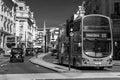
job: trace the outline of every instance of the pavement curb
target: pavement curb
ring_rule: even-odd
[[[38,54],[38,58],[34,57],[33,56],[30,60],[29,58],[30,62],[33,62],[31,63],[36,64],[47,68],[53,70],[57,72],[82,72],[79,70],[71,68],[71,71],[69,71],[68,67],[63,66],[59,65],[49,62],[48,62],[44,60],[43,61],[44,56],[50,55],[52,53],[43,53],[39,55]],[[113,66],[120,66],[120,62],[116,61],[115,60]]]
[[[114,66],[120,66],[120,64],[116,63],[114,64],[112,65]]]
[[[76,69],[71,68],[71,71],[69,71],[68,67],[61,66],[59,65],[48,62],[44,61],[43,58],[45,56],[50,54],[52,53],[46,53],[44,54],[45,53],[41,54],[37,57],[39,58],[34,57],[30,59],[29,58],[30,62],[33,62],[31,63],[35,64],[45,67],[49,69],[51,69],[57,72],[81,72]]]
[[[113,60],[113,66],[120,66],[120,59],[119,61],[117,60]]]

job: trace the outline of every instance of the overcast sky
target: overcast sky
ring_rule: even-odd
[[[43,25],[44,19],[46,22],[47,27],[55,27],[62,23],[64,23],[66,20],[67,19],[71,17],[77,10],[79,5],[81,5],[81,2],[84,0],[24,0],[28,6],[30,6],[31,11],[35,12],[34,13],[34,16],[36,20],[37,26],[39,27],[43,27]]]

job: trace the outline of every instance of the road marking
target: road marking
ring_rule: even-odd
[[[0,80],[34,80],[38,79],[36,80],[43,79],[73,79],[88,78],[120,78],[120,72],[111,72],[107,73],[109,72],[99,73],[86,73],[74,72],[71,72],[67,73],[39,73],[25,74],[1,74],[0,76]]]

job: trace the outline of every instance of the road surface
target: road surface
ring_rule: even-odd
[[[54,71],[49,69],[41,66],[36,65],[30,62],[29,59],[32,57],[25,57],[25,59],[24,63],[19,62],[9,63],[9,61],[6,62],[0,65],[0,74],[19,74],[32,73],[52,73],[56,71]]]
[[[30,62],[29,59],[32,57],[26,57],[24,63],[9,63],[9,61],[6,62],[2,64],[0,64],[0,80],[59,80],[57,79],[62,80],[120,80],[120,66],[113,66],[113,68],[109,69],[107,68],[103,70],[99,70],[91,68],[92,69],[81,68],[80,67],[79,72],[74,72],[68,71],[61,73],[56,72],[50,69],[40,66],[37,65]]]

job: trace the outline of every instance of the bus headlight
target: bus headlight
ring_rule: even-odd
[[[82,58],[82,60],[86,65],[89,61],[89,60],[85,58]]]
[[[110,58],[106,61],[110,64],[112,63],[112,58]]]

